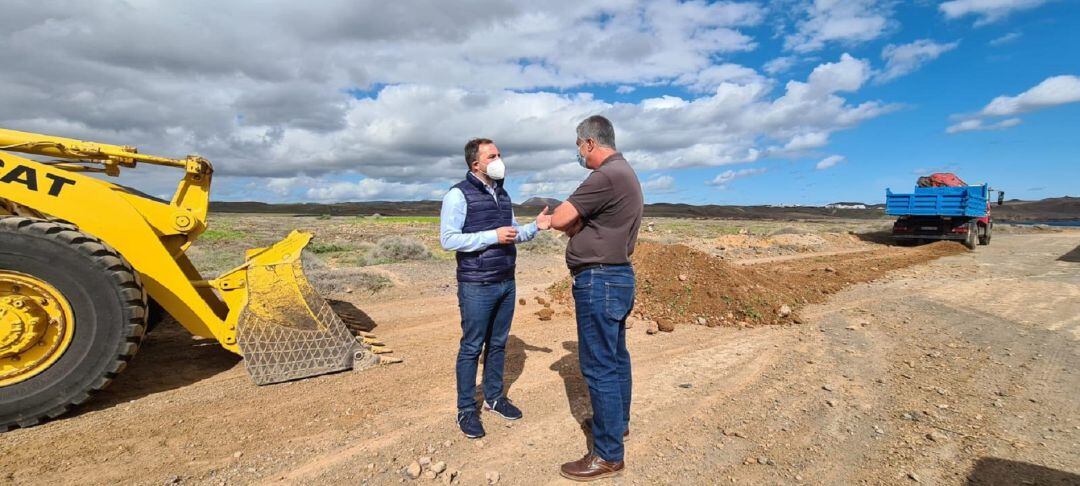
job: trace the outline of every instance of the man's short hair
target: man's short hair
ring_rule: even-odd
[[[613,149],[616,149],[614,129],[612,123],[605,117],[598,115],[593,115],[582,121],[577,127],[577,138],[581,140],[592,139],[599,145]]]
[[[464,149],[467,167],[471,169],[471,164],[477,160],[479,147],[482,145],[495,143],[491,140],[486,138],[475,138],[468,141]]]

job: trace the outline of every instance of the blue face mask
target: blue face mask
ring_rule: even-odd
[[[577,161],[582,168],[588,169],[587,163],[585,158],[582,154],[578,153],[577,156]]]

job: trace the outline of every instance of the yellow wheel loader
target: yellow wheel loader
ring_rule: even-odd
[[[217,340],[223,348],[243,356],[246,369],[256,384],[268,384],[376,364],[378,360],[371,347],[355,337],[304,277],[300,257],[312,234],[296,231],[272,246],[247,250],[244,264],[210,280],[202,277],[184,253],[205,229],[213,166],[200,156],[174,159],[142,154],[134,148],[0,129],[0,431],[33,424],[62,414],[105,387],[127,366],[147,331],[149,307],[160,307],[194,335]],[[97,172],[116,177],[122,168],[133,168],[139,163],[173,167],[185,172],[171,201],[166,203],[87,173]],[[33,160],[10,152],[34,155]]]

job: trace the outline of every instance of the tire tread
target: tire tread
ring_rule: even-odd
[[[74,407],[89,400],[92,396],[109,385],[120,371],[124,369],[138,350],[146,331],[147,297],[138,274],[126,260],[114,249],[98,238],[82,232],[73,224],[18,216],[0,217],[0,232],[27,233],[46,239],[52,239],[68,245],[85,256],[100,263],[109,274],[123,303],[122,314],[125,320],[122,324],[122,338],[115,348],[110,363],[100,375],[93,378],[89,387],[74,394],[67,400],[24,413],[20,418],[0,418],[0,432],[17,427],[28,427],[62,415]]]

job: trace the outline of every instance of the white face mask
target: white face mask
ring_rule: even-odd
[[[491,179],[496,180],[500,180],[504,179],[506,170],[505,165],[501,159],[502,158],[496,158],[489,163],[486,168],[486,173]]]

